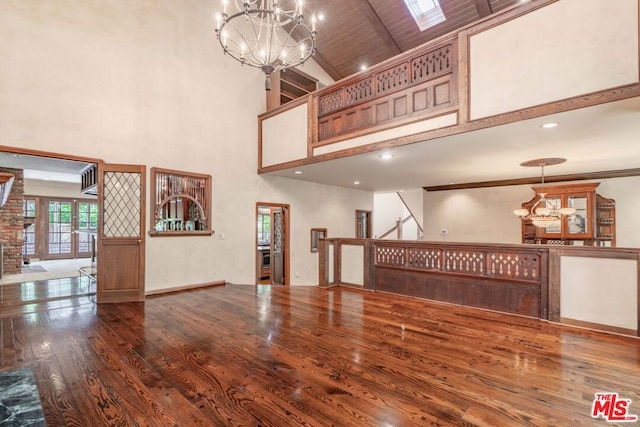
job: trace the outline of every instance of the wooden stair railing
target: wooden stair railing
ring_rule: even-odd
[[[397,230],[398,231],[398,235],[397,239],[402,239],[402,225],[403,225],[411,219],[413,219],[413,215],[410,215],[405,218],[401,220],[398,220],[395,226],[389,230],[378,237],[378,239],[382,239],[386,237],[392,233]]]

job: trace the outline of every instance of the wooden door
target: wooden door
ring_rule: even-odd
[[[146,171],[145,166],[128,165],[98,164],[98,196],[101,206],[98,234],[97,269],[97,303],[140,301],[144,300],[145,230],[145,193]]]
[[[271,271],[271,283],[274,285],[287,285],[288,284],[288,206],[270,206],[271,224],[271,257],[270,261]]]

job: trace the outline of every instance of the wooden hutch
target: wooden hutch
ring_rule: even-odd
[[[537,227],[528,219],[522,220],[522,243],[533,244],[577,245],[592,246],[616,246],[615,231],[615,201],[604,197],[596,193],[596,188],[600,183],[590,183],[570,184],[544,187],[548,206],[559,209],[560,208],[571,207],[576,209],[575,214],[563,218],[560,225],[545,227]],[[537,200],[543,189],[539,188],[533,188],[536,194],[533,199],[522,204],[522,208],[530,210]]]

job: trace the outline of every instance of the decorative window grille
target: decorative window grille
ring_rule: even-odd
[[[207,175],[156,168],[151,168],[151,182],[153,190],[152,230],[149,235],[209,235],[213,233],[211,226],[211,176]]]

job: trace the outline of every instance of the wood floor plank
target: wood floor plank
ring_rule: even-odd
[[[9,366],[16,366],[15,348],[14,343],[13,327],[13,323],[11,318],[0,318],[0,320],[2,339],[1,343],[2,345],[2,367]]]
[[[402,426],[425,425],[454,426],[560,426],[601,425],[589,415],[595,392],[612,391],[632,400],[631,413],[640,414],[640,339],[569,327],[533,319],[421,300],[344,288],[227,286],[152,296],[142,303],[96,305],[85,296],[46,301],[34,312],[14,304],[0,315],[2,338],[2,370],[28,365],[32,366],[48,425],[57,426],[301,426]]]

